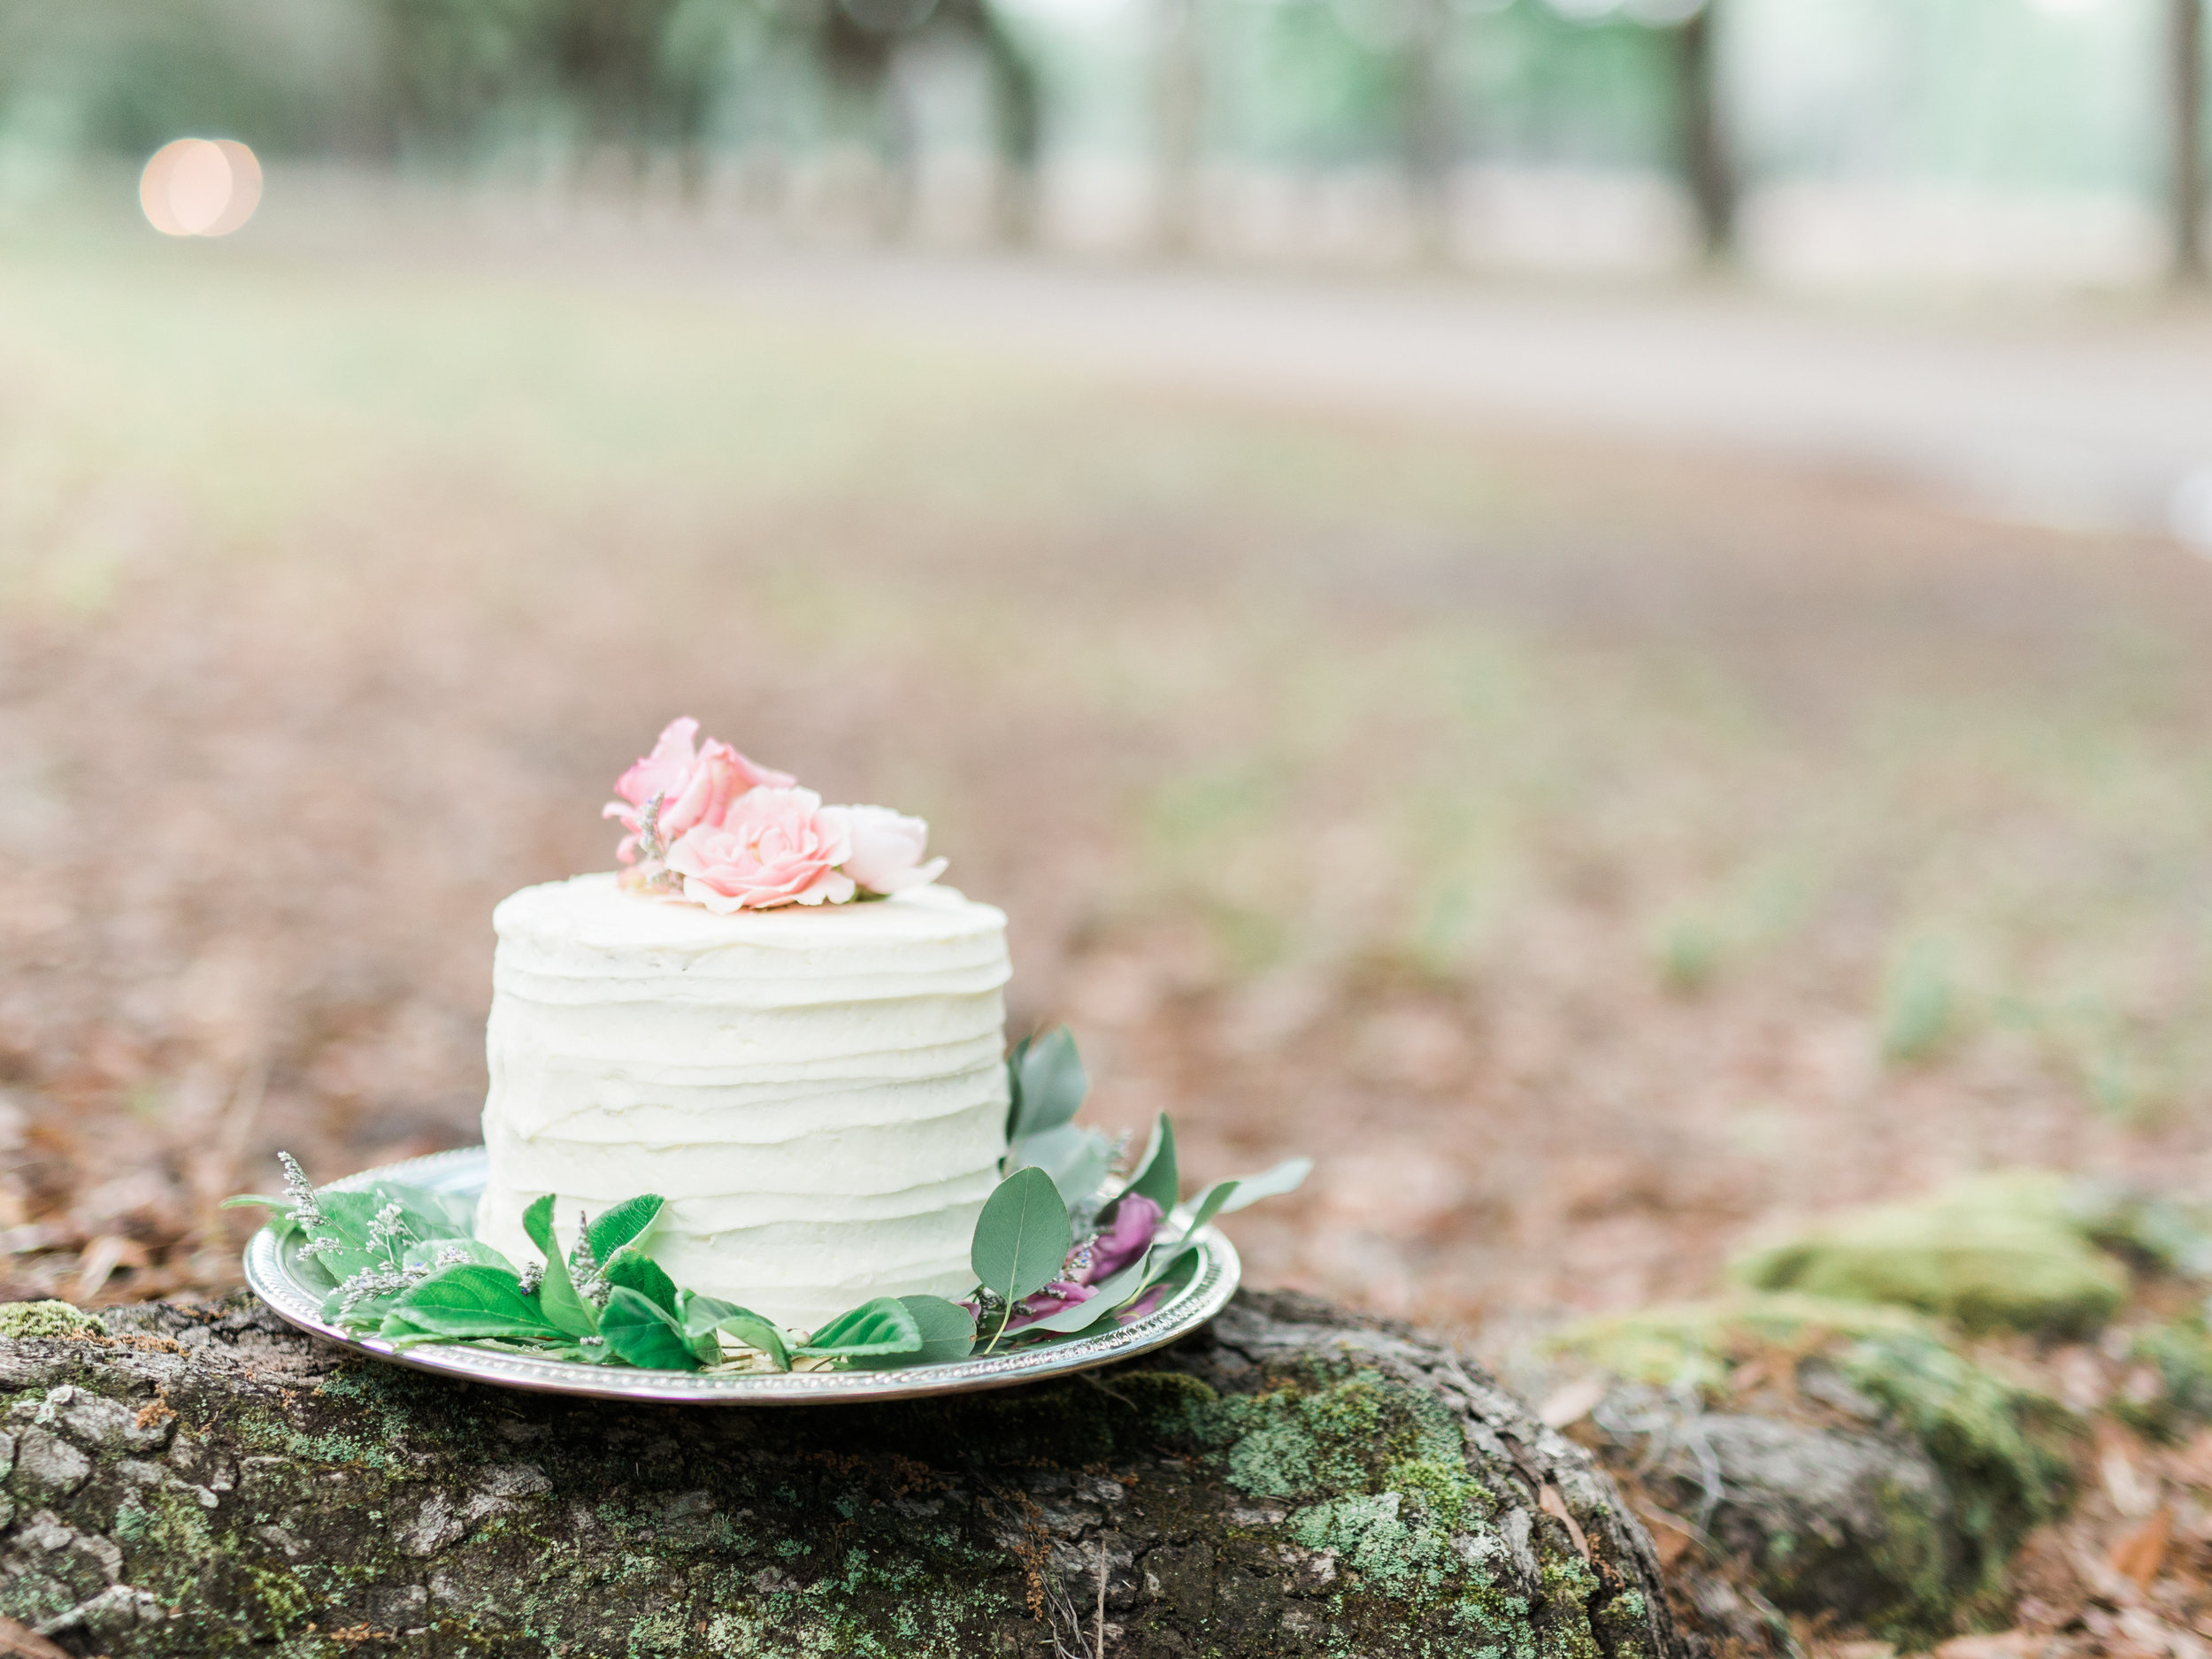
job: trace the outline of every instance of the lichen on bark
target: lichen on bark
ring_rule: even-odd
[[[101,1335],[0,1339],[0,1611],[83,1655],[898,1655],[898,1659],[1024,1658],[1095,1651],[1102,1581],[1108,1652],[1121,1658],[1393,1654],[1413,1659],[1687,1659],[1665,1609],[1648,1541],[1587,1460],[1449,1349],[1294,1298],[1245,1296],[1208,1332],[1161,1355],[1053,1385],[889,1406],[766,1411],[642,1408],[495,1391],[368,1363],[288,1331],[253,1304],[113,1310]]]

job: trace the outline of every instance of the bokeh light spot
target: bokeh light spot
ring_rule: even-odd
[[[235,141],[181,138],[164,146],[150,158],[142,174],[139,196],[149,224],[164,234],[174,236],[220,236],[239,228],[252,216],[261,195],[262,175],[257,158],[247,146]]]

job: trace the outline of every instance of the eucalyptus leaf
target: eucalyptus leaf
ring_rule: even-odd
[[[1134,1194],[1152,1199],[1164,1217],[1176,1207],[1179,1193],[1179,1176],[1173,1129],[1164,1111],[1158,1115],[1144,1160],[1119,1195],[1102,1210],[1099,1219],[1102,1225],[1110,1224],[1123,1197]]]
[[[1065,1125],[1014,1143],[1007,1153],[1008,1172],[1026,1167],[1041,1168],[1050,1177],[1071,1210],[1094,1199],[1110,1168],[1111,1143],[1097,1130]]]
[[[536,1297],[545,1318],[565,1333],[577,1337],[598,1334],[598,1312],[577,1294],[560,1250],[553,1223],[556,1198],[548,1193],[533,1202],[523,1214],[524,1229],[544,1259],[544,1271]]]
[[[924,1340],[914,1316],[896,1299],[882,1296],[841,1314],[814,1332],[797,1353],[817,1356],[870,1356],[918,1354]]]
[[[613,1288],[600,1317],[600,1334],[609,1353],[631,1365],[642,1370],[687,1371],[698,1369],[700,1362],[672,1316],[639,1291],[619,1284]]]
[[[1235,1193],[1221,1206],[1219,1213],[1225,1214],[1236,1212],[1263,1198],[1286,1194],[1298,1188],[1310,1172],[1314,1163],[1310,1157],[1299,1156],[1286,1159],[1257,1174],[1238,1179]]]
[[[1226,1207],[1240,1189],[1240,1180],[1232,1179],[1214,1184],[1201,1198],[1178,1238],[1164,1248],[1157,1247],[1150,1253],[1151,1268],[1147,1279],[1158,1279],[1181,1257],[1197,1248],[1196,1234]]]
[[[663,1209],[664,1200],[657,1194],[641,1194],[611,1207],[591,1220],[585,1228],[594,1259],[603,1265],[609,1263],[618,1250],[639,1239],[649,1229]]]
[[[1050,1176],[1040,1169],[1019,1170],[1000,1183],[984,1206],[972,1237],[971,1262],[979,1283],[1010,1304],[1059,1277],[1073,1239],[1067,1208]]]
[[[678,1311],[677,1289],[664,1270],[634,1245],[620,1249],[603,1269],[603,1276],[610,1285],[625,1286],[643,1295],[674,1319]]]
[[[1074,1333],[1087,1330],[1142,1288],[1148,1260],[1142,1255],[1098,1286],[1094,1296],[1010,1333],[1010,1339],[1019,1339],[1035,1333]]]
[[[1057,1129],[1073,1118],[1087,1095],[1088,1083],[1071,1035],[1065,1026],[1058,1026],[1018,1046],[1009,1063],[1014,1100],[1010,1113],[1008,1139],[1014,1143]]]
[[[850,1370],[883,1370],[955,1363],[968,1357],[972,1350],[975,1335],[975,1318],[965,1308],[942,1298],[926,1294],[903,1296],[897,1299],[913,1319],[922,1339],[918,1351],[876,1356],[855,1356],[849,1362]]]
[[[1009,1051],[1004,1063],[1009,1088],[1009,1105],[1005,1128],[1007,1140],[1010,1145],[1018,1141],[1018,1128],[1021,1122],[1023,1111],[1021,1068],[1024,1058],[1032,1041],[1028,1036],[1017,1040]]]
[[[222,1201],[219,1208],[225,1209],[251,1207],[262,1208],[281,1214],[286,1214],[295,1207],[296,1201],[288,1195],[270,1195],[248,1194],[234,1195]]]

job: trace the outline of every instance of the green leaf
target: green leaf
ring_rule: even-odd
[[[294,1202],[289,1198],[257,1194],[241,1194],[224,1200],[219,1207],[224,1209],[250,1207],[265,1208],[271,1212],[264,1225],[273,1232],[280,1245],[300,1231],[288,1212]]]
[[[473,1237],[476,1209],[475,1198],[398,1183],[380,1183],[371,1190],[380,1207],[394,1202],[401,1204],[403,1219],[418,1240],[453,1239],[463,1240]]]
[[[796,1351],[803,1355],[823,1356],[915,1355],[923,1348],[923,1338],[914,1316],[896,1299],[882,1296],[838,1316],[816,1331]]]
[[[1020,1045],[1009,1061],[1014,1095],[1009,1123],[1009,1142],[1018,1142],[1063,1126],[1074,1118],[1087,1095],[1088,1083],[1072,1037],[1065,1026],[1058,1026]]]
[[[642,1294],[626,1286],[616,1286],[600,1316],[600,1333],[610,1353],[637,1369],[687,1371],[698,1369],[700,1362],[672,1316]]]
[[[1044,1286],[1060,1274],[1072,1240],[1068,1209],[1050,1177],[1040,1169],[1019,1170],[999,1184],[980,1212],[972,1239],[971,1261],[979,1283],[1010,1303]]]
[[[1188,1253],[1197,1248],[1195,1235],[1224,1209],[1240,1188],[1241,1181],[1232,1179],[1215,1184],[1202,1196],[1179,1236],[1170,1245],[1149,1253],[1154,1266],[1147,1278],[1156,1280]]]
[[[586,1230],[594,1259],[603,1265],[610,1263],[617,1251],[641,1237],[657,1218],[665,1202],[659,1195],[641,1194],[609,1208],[589,1222]]]
[[[518,1277],[511,1271],[477,1263],[446,1269],[403,1294],[393,1311],[418,1329],[449,1339],[511,1336],[548,1339],[564,1334],[548,1324],[535,1302],[523,1292]]]
[[[1298,1188],[1311,1171],[1314,1160],[1307,1156],[1288,1158],[1262,1172],[1237,1179],[1235,1194],[1221,1206],[1219,1214],[1234,1213],[1262,1199],[1285,1194]]]
[[[1176,1208],[1179,1194],[1179,1177],[1173,1130],[1164,1111],[1158,1116],[1145,1159],[1121,1194],[1100,1213],[1101,1225],[1110,1223],[1121,1196],[1133,1193],[1153,1199],[1164,1216]]]
[[[1013,1144],[1006,1156],[1008,1173],[1024,1167],[1041,1168],[1050,1176],[1070,1209],[1094,1199],[1110,1168],[1111,1148],[1106,1137],[1096,1130],[1067,1125]]]
[[[1017,1133],[1023,1113],[1021,1065],[1032,1039],[1024,1037],[1015,1042],[1007,1056],[1004,1064],[1008,1079],[1010,1101],[1006,1123],[1006,1136],[1010,1146],[1019,1138]]]
[[[716,1331],[726,1331],[741,1342],[764,1354],[778,1371],[789,1371],[789,1352],[782,1332],[774,1323],[749,1310],[696,1293],[680,1292],[682,1330],[706,1363],[706,1350],[696,1346],[702,1339],[711,1339]]]
[[[975,1318],[967,1310],[943,1298],[929,1295],[908,1295],[897,1299],[915,1322],[921,1337],[921,1348],[914,1352],[853,1357],[849,1370],[883,1370],[954,1363],[969,1357],[975,1340]]]
[[[1148,1258],[1142,1255],[1097,1287],[1097,1295],[1010,1333],[1010,1339],[1018,1340],[1037,1333],[1073,1333],[1086,1331],[1101,1321],[1111,1310],[1128,1301],[1142,1288]]]
[[[674,1320],[678,1311],[677,1289],[664,1270],[635,1246],[621,1248],[603,1269],[603,1276],[610,1285],[625,1286],[646,1297]]]
[[[548,1193],[533,1202],[524,1213],[523,1227],[544,1259],[544,1271],[538,1293],[538,1302],[545,1318],[565,1333],[577,1337],[597,1334],[599,1323],[596,1310],[582,1300],[574,1288],[553,1226],[555,1196]]]
[[[317,1199],[324,1218],[320,1224],[308,1230],[317,1239],[328,1239],[342,1248],[357,1251],[366,1249],[371,1225],[388,1202],[373,1192],[322,1190]]]
[[[473,1239],[441,1239],[411,1246],[403,1253],[402,1264],[408,1267],[434,1265],[440,1254],[457,1251],[465,1252],[467,1262],[495,1268],[510,1273],[517,1271],[511,1263],[495,1248]]]

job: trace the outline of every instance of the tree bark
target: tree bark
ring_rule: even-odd
[[[1451,17],[1444,0],[1414,0],[1409,8],[1408,34],[1400,53],[1401,150],[1416,257],[1425,263],[1445,264],[1451,253],[1451,188],[1457,147],[1451,86]]]
[[[2205,273],[2203,225],[2204,175],[2203,153],[2203,0],[2169,0],[2169,83],[2170,180],[2174,274],[2183,283],[2201,282]]]
[[[1702,253],[1709,261],[1724,261],[1734,255],[1738,192],[1734,165],[1728,146],[1718,88],[1714,33],[1715,0],[1709,0],[1672,31],[1678,96],[1682,175],[1692,196]]]
[[[1174,257],[1196,251],[1202,234],[1201,172],[1203,157],[1206,87],[1202,0],[1155,0],[1158,42],[1154,69],[1153,108],[1156,187],[1154,242],[1159,251]]]
[[[1165,1353],[1057,1384],[888,1407],[775,1410],[643,1409],[487,1389],[367,1362],[288,1330],[252,1302],[112,1310],[104,1336],[2,1341],[0,1613],[73,1654],[354,1655],[868,1655],[1142,1659],[1203,1655],[1514,1655],[1548,1659],[1691,1659],[1668,1610],[1649,1540],[1589,1459],[1449,1348],[1296,1297],[1245,1294],[1207,1331]]]

